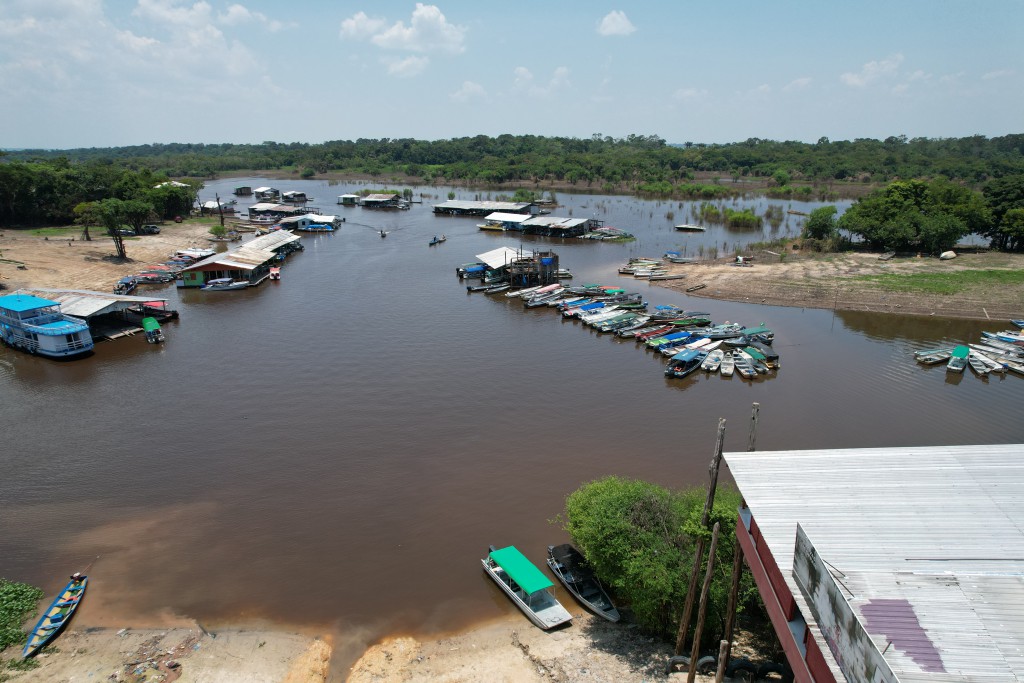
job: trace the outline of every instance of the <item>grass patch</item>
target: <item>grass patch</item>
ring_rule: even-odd
[[[31,229],[26,232],[31,235],[37,237],[76,237],[82,232],[82,228],[78,226],[68,226],[64,227],[50,227]]]
[[[956,294],[972,288],[1004,287],[1024,285],[1024,271],[1014,270],[967,270],[945,273],[890,274],[857,276],[854,280],[875,284],[885,291],[934,294]]]

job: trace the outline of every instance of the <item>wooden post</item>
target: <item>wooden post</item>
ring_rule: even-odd
[[[702,535],[698,540],[683,615],[680,622],[674,654],[678,656],[682,653],[694,602],[699,574],[699,570],[703,559],[704,539]],[[701,520],[701,528],[707,528],[717,486],[717,479],[722,456],[726,422],[725,418],[720,418],[715,453],[709,469],[710,473],[710,485]]]
[[[223,209],[219,199],[219,194],[214,194],[218,205],[218,209],[220,217],[220,223],[221,227],[224,227],[224,220]]]
[[[715,562],[715,556],[719,533],[719,523],[716,522],[713,529],[712,539],[709,551],[708,562],[701,593],[697,619],[690,660],[691,664],[688,671],[687,683],[694,683],[699,655],[700,643],[706,612],[708,595]]]
[[[742,548],[737,538],[736,541],[733,562],[731,585],[726,612],[726,618],[725,631],[723,635],[725,639],[723,642],[727,643],[727,658],[731,658],[731,649],[733,641],[733,634],[738,597],[738,591],[742,574],[743,562]]]
[[[748,452],[755,451],[756,438],[759,410],[759,403],[755,402],[752,405],[752,412],[751,423],[748,441]]]
[[[722,640],[720,643],[717,668],[715,678],[715,683],[722,683],[727,666],[730,646],[728,641]]]

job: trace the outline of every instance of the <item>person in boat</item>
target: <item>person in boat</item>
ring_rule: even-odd
[[[445,241],[446,240],[446,236],[443,234],[442,233],[441,240],[441,241]]]
[[[433,241],[438,241],[438,238],[436,234],[433,238]]]
[[[386,233],[384,230],[380,230],[380,236],[383,237],[381,238],[386,237]]]
[[[79,572],[75,572],[74,574],[70,575],[70,579],[75,582],[80,582],[86,579],[87,577],[83,575]]]

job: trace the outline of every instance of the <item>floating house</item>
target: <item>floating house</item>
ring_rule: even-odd
[[[240,186],[235,188],[233,192],[236,196],[253,196],[253,190],[251,186]]]
[[[408,204],[403,201],[401,195],[394,193],[382,193],[378,194],[368,194],[362,198],[361,204],[364,208],[377,209],[395,209],[408,208]]]
[[[309,199],[304,191],[287,191],[282,194],[282,201],[293,203],[303,203],[309,201]]]
[[[488,214],[485,218],[486,222],[478,225],[479,229],[483,230],[504,231],[509,230],[522,231],[522,223],[530,218],[529,214],[515,213],[495,212]]]
[[[271,202],[260,202],[249,207],[249,217],[252,218],[263,216],[278,218],[308,214],[320,214],[320,209],[313,207],[301,207],[297,206],[280,204]]]
[[[19,289],[16,294],[28,295],[56,302],[60,305],[62,313],[84,321],[87,325],[93,340],[112,339],[138,331],[141,319],[150,315],[161,321],[176,319],[179,312],[167,307],[167,299],[142,296],[115,294],[85,290],[34,288]]]
[[[196,288],[204,286],[211,279],[230,278],[234,281],[246,281],[251,285],[257,284],[269,276],[271,267],[297,248],[291,245],[301,239],[299,235],[284,230],[272,232],[256,238],[235,250],[212,255],[182,269],[175,284],[180,288]]]
[[[278,221],[282,229],[294,229],[302,231],[319,232],[317,231],[327,232],[332,231],[340,227],[344,219],[333,215],[307,214],[305,215],[286,218]],[[314,226],[324,226],[318,229]]]
[[[513,213],[530,215],[536,204],[524,202],[474,201],[462,201],[452,200],[434,206],[433,212],[437,214],[459,216],[471,216],[484,217],[495,212]]]
[[[16,293],[0,297],[0,337],[7,345],[30,353],[55,358],[70,358],[90,353],[95,346],[86,321],[62,313],[59,302],[27,294]]]
[[[545,215],[531,217],[520,224],[521,230],[526,234],[544,235],[549,237],[570,238],[578,237],[598,227],[593,219],[575,218],[564,218]]]
[[[475,256],[487,268],[483,275],[484,282],[508,282],[516,288],[553,284],[558,281],[558,256],[551,251],[534,252],[501,247]]]
[[[264,201],[275,202],[280,201],[281,195],[280,191],[278,189],[270,187],[260,187],[254,189],[255,198],[259,201]]]
[[[218,202],[214,200],[210,200],[202,203],[201,208],[204,213],[234,213],[236,210],[234,205],[236,201],[232,200],[229,202]]]
[[[337,204],[344,206],[356,206],[359,202],[361,196],[354,194],[344,194],[338,196],[337,200]]]

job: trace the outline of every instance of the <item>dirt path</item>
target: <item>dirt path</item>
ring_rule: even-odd
[[[724,261],[696,264],[669,264],[669,274],[686,274],[685,279],[656,283],[678,291],[703,284],[704,288],[688,293],[692,296],[772,305],[956,317],[1005,320],[1024,316],[1024,285],[995,288],[978,286],[950,295],[936,295],[917,292],[891,292],[872,282],[856,279],[860,276],[887,274],[939,273],[963,270],[1019,270],[1024,268],[1024,255],[996,253],[963,254],[949,261],[912,257],[880,261],[877,254],[850,253],[815,255],[787,254],[784,260],[770,254],[757,255],[751,267],[735,267]]]

